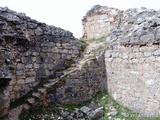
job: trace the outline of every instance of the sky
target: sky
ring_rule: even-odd
[[[76,38],[80,38],[82,36],[83,30],[82,21],[83,16],[85,16],[86,12],[92,8],[93,6],[98,4],[101,5],[105,6],[118,8],[122,10],[124,10],[130,8],[139,8],[143,6],[148,8],[157,10],[160,9],[160,0],[0,0],[0,7],[4,7],[6,6],[9,8],[18,12],[26,13],[26,15],[31,17],[31,18],[35,19],[40,22],[44,22],[49,25],[53,25],[71,31]]]

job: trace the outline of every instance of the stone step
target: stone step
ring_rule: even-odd
[[[32,105],[33,104],[35,104],[35,98],[29,98],[28,97],[27,102]]]
[[[74,69],[76,69],[74,68],[72,69],[70,69],[63,72],[65,73],[61,76],[59,77],[62,78],[68,74]]]
[[[64,78],[68,73],[67,71],[64,75],[60,76],[60,79]]]
[[[48,88],[52,86],[56,83],[58,82],[56,81],[50,81],[50,82],[43,85],[45,87],[43,88]]]
[[[59,79],[52,79],[54,80],[49,80],[49,83],[53,85],[59,81]]]
[[[72,64],[71,67],[76,67],[77,64]]]
[[[56,77],[60,78],[59,77],[64,74],[63,73],[62,71],[61,71],[57,72],[54,73]]]
[[[37,92],[33,92],[32,95],[32,96],[36,98],[40,98],[41,96],[41,94]]]
[[[46,89],[44,88],[39,88],[38,91],[39,92],[43,94],[46,94]]]
[[[51,79],[47,80],[50,82],[59,80],[56,78],[55,79]]]

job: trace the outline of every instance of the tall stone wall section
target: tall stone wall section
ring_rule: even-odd
[[[106,50],[105,57],[106,65],[107,79],[108,91],[113,98],[123,105],[132,109],[133,111],[141,113],[145,115],[152,116],[150,115],[156,116],[160,116],[160,110],[159,106],[160,100],[160,92],[159,88],[160,84],[160,76],[159,72],[160,68],[159,63],[160,65],[160,47],[159,43],[160,37],[159,38],[160,30],[160,20],[159,18],[160,12],[143,8],[139,9],[130,9],[123,12],[124,17],[122,20],[123,23],[119,29],[119,32],[112,32],[107,38],[107,42],[110,42],[110,47]]]
[[[107,78],[108,93],[117,101],[121,104],[127,107],[132,109],[133,111],[141,113],[149,116],[153,115],[156,116],[160,116],[160,111],[159,107],[160,99],[160,92],[159,88],[160,78],[159,70],[160,57],[159,59],[160,51],[159,41],[160,39],[160,22],[159,15],[160,17],[160,12],[152,9],[147,9],[143,7],[139,9],[130,9],[123,11],[121,11],[103,6],[94,6],[86,15],[83,22],[84,30],[83,39],[97,38],[97,32],[99,37],[102,37],[104,32],[105,31],[107,36],[106,41],[110,46],[106,50],[105,55],[105,59]],[[114,18],[119,21],[113,21],[119,24],[111,24],[108,26],[105,21],[111,20],[107,23],[112,23]],[[118,20],[113,11],[119,11]],[[91,30],[91,28],[95,28],[98,24],[100,25],[98,29]],[[113,15],[107,15],[108,11],[112,11]],[[102,12],[107,11],[106,14]],[[101,28],[100,30],[100,26],[105,26]],[[98,20],[95,19],[99,16]],[[100,20],[102,25],[99,24]],[[103,16],[105,16],[102,21]],[[106,31],[104,29],[105,27]]]
[[[9,94],[9,99],[14,100],[23,96],[31,90],[43,80],[43,79],[54,75],[54,72],[64,69],[66,64],[70,60],[76,60],[80,52],[80,48],[72,34],[68,31],[53,26],[49,26],[44,23],[37,22],[37,21],[29,18],[22,13],[17,13],[7,8],[0,8],[0,78],[9,78],[12,79],[7,87]],[[2,83],[6,81],[4,79],[0,79]]]
[[[107,36],[111,31],[118,27],[121,19],[120,20],[121,11],[117,9],[111,8],[106,7],[106,6],[104,7],[97,5],[95,6],[90,10],[87,13],[82,20],[83,28],[83,39],[88,40],[86,39],[98,38],[103,36]]]
[[[139,112],[148,115],[159,115],[160,92],[159,88],[160,84],[160,78],[159,80],[160,75],[159,73],[160,68],[159,63],[160,65],[160,56],[159,58],[160,52],[160,46],[158,45],[153,45],[149,46],[143,46],[141,47],[137,46],[131,47],[117,46],[117,49],[110,49],[106,50],[106,67],[107,75],[108,91],[113,98],[123,105],[128,107],[137,112]]]

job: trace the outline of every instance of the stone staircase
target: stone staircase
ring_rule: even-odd
[[[27,99],[25,105],[24,103],[23,108],[26,112],[27,111],[31,108],[38,106],[41,106],[39,101],[43,101],[42,97],[43,99],[44,97],[47,93],[47,88],[51,88],[49,87],[54,86],[58,81],[59,83],[59,79],[57,78],[54,79],[50,79],[44,84],[43,85],[43,86],[39,88],[35,91],[33,92],[31,96]]]
[[[63,78],[64,78],[64,76],[68,75],[78,69],[82,69],[80,68],[88,61],[94,57],[94,56],[93,52],[97,50],[100,46],[104,45],[104,42],[101,42],[97,44],[96,42],[96,47],[94,43],[89,44],[89,47],[88,45],[84,52],[82,58],[79,58],[78,62],[74,64],[72,64],[72,66],[67,69],[66,69],[60,72],[62,72],[62,75],[58,77],[53,79],[50,79],[46,82],[48,83],[43,84],[43,86],[39,88],[38,89],[37,91],[33,92],[31,97],[27,99],[27,102],[24,107],[26,110],[26,108],[28,109],[32,107],[30,106],[35,106],[38,99],[43,98],[47,93],[47,88],[49,88],[53,86],[57,83]]]
[[[104,42],[100,42],[102,43],[90,43],[86,48],[84,52],[82,57],[77,60],[77,63],[73,64],[67,69],[61,71],[61,75],[55,78],[47,80],[47,82],[46,82],[40,87],[36,90],[32,92],[32,94],[30,96],[23,105],[20,106],[22,107],[21,111],[19,109],[16,111],[20,112],[22,112],[22,110],[26,111],[30,111],[28,110],[35,108],[39,106],[43,106],[44,107],[48,106],[49,101],[50,102],[47,95],[47,89],[52,87],[56,84],[57,84],[66,76],[70,74],[79,69],[81,69],[84,64],[88,61],[94,58],[92,57],[95,57],[95,53],[94,53],[99,47],[104,46],[105,46]],[[10,111],[11,114],[13,110],[14,112],[15,110],[16,109],[20,107],[19,105],[18,107]],[[13,118],[7,118],[10,120]],[[18,113],[17,115],[19,115]]]

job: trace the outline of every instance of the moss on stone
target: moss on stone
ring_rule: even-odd
[[[91,100],[84,102],[81,104],[75,105],[59,104],[52,104],[51,106],[51,104],[46,108],[39,108],[34,111],[35,112],[30,113],[26,114],[28,113],[23,113],[19,116],[20,120],[39,119],[41,119],[41,117],[47,114],[48,116],[43,120],[49,120],[52,115],[60,115],[60,110],[64,110],[69,112],[73,112],[77,107],[79,109],[84,106],[89,106],[91,103],[98,107],[102,107],[104,108],[103,111],[103,115],[102,117],[107,120],[108,118],[107,113],[111,111],[105,108],[109,106],[109,105],[114,106],[117,110],[117,115],[113,118],[123,118],[121,119],[125,118],[122,114],[121,116],[121,112],[125,111],[128,114],[133,114],[133,112],[129,109],[122,106],[115,101],[108,93],[104,91],[105,92],[101,92],[97,93],[97,95]],[[131,120],[131,119],[133,120],[137,118],[129,119],[131,118],[127,118],[127,120]],[[95,120],[99,120],[100,118],[96,119],[92,119]],[[155,118],[154,120],[156,120]]]
[[[103,36],[99,38],[93,38],[85,41],[88,43],[88,44],[94,42],[105,42],[106,36]]]
[[[72,65],[76,63],[75,60],[72,59],[68,61],[65,63],[65,69],[67,69],[71,67]]]

